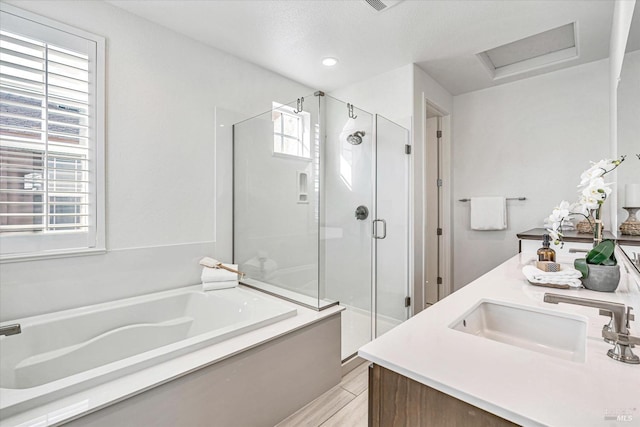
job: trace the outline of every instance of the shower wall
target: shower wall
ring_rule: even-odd
[[[317,175],[314,158],[307,159],[274,154],[274,123],[271,111],[256,117],[234,125],[234,260],[250,278],[294,290],[308,296],[317,298],[318,244],[318,193],[314,185]],[[317,114],[307,114],[309,129],[315,129],[317,124]],[[314,136],[310,139],[311,153],[315,152],[316,141]],[[305,189],[301,189],[301,180],[305,181]],[[305,283],[299,283],[300,277],[304,277]],[[307,194],[301,202],[301,193]],[[289,276],[297,283],[290,283]]]

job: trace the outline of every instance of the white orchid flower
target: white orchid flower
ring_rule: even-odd
[[[596,166],[593,166],[593,167],[585,171],[581,174],[581,181],[579,185],[580,186],[586,185],[590,180],[601,177],[603,176],[605,172],[606,171],[601,168]]]
[[[570,210],[572,204],[567,201],[563,200],[559,205],[557,208],[563,210]]]
[[[609,159],[603,159],[596,163],[592,162],[592,166],[581,174],[581,181],[579,187],[586,185],[590,181],[601,177],[610,171],[608,167],[617,163]]]
[[[560,206],[554,209],[549,217],[549,221],[553,223],[559,222],[557,223],[559,223],[569,216],[570,212],[568,208],[569,208],[569,203],[564,201],[563,201]]]
[[[586,217],[590,215],[591,211],[596,211],[596,218],[599,217],[601,207],[606,199],[612,193],[611,184],[604,183],[604,176],[615,169],[626,159],[623,155],[619,160],[603,159],[597,162],[591,162],[591,166],[580,175],[581,181],[578,187],[578,191],[579,197],[578,201],[571,204],[566,201],[562,201],[559,206],[553,209],[551,215],[547,218],[547,222],[551,224],[551,228],[547,230],[556,245],[562,242],[563,235],[560,231],[564,220],[575,214],[580,214]]]
[[[590,215],[589,214],[589,210],[583,203],[579,202],[576,202],[571,205],[570,212],[576,214],[580,214],[586,216]]]
[[[585,186],[581,193],[583,197],[596,199],[602,201],[612,192],[611,188],[609,188],[610,184],[606,184],[602,178],[598,178],[591,180],[587,186]]]
[[[588,195],[582,195],[580,199],[580,204],[585,208],[583,209],[587,210],[587,214],[588,216],[588,211],[593,210],[598,208],[601,200],[598,198],[592,197]]]

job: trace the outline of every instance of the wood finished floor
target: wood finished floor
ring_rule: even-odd
[[[313,427],[366,427],[368,414],[367,407],[368,401],[367,397],[368,377],[368,363],[363,363],[343,377],[340,384],[325,393],[278,424],[276,427],[296,427],[300,426]]]

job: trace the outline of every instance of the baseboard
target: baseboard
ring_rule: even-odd
[[[342,376],[343,376],[355,369],[362,364],[367,362],[368,361],[356,355],[353,356],[342,363]]]

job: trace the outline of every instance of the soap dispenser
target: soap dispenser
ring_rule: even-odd
[[[550,246],[550,238],[549,234],[544,234],[543,239],[542,248],[538,249],[537,253],[538,257],[538,261],[542,261],[555,262],[556,253]]]

